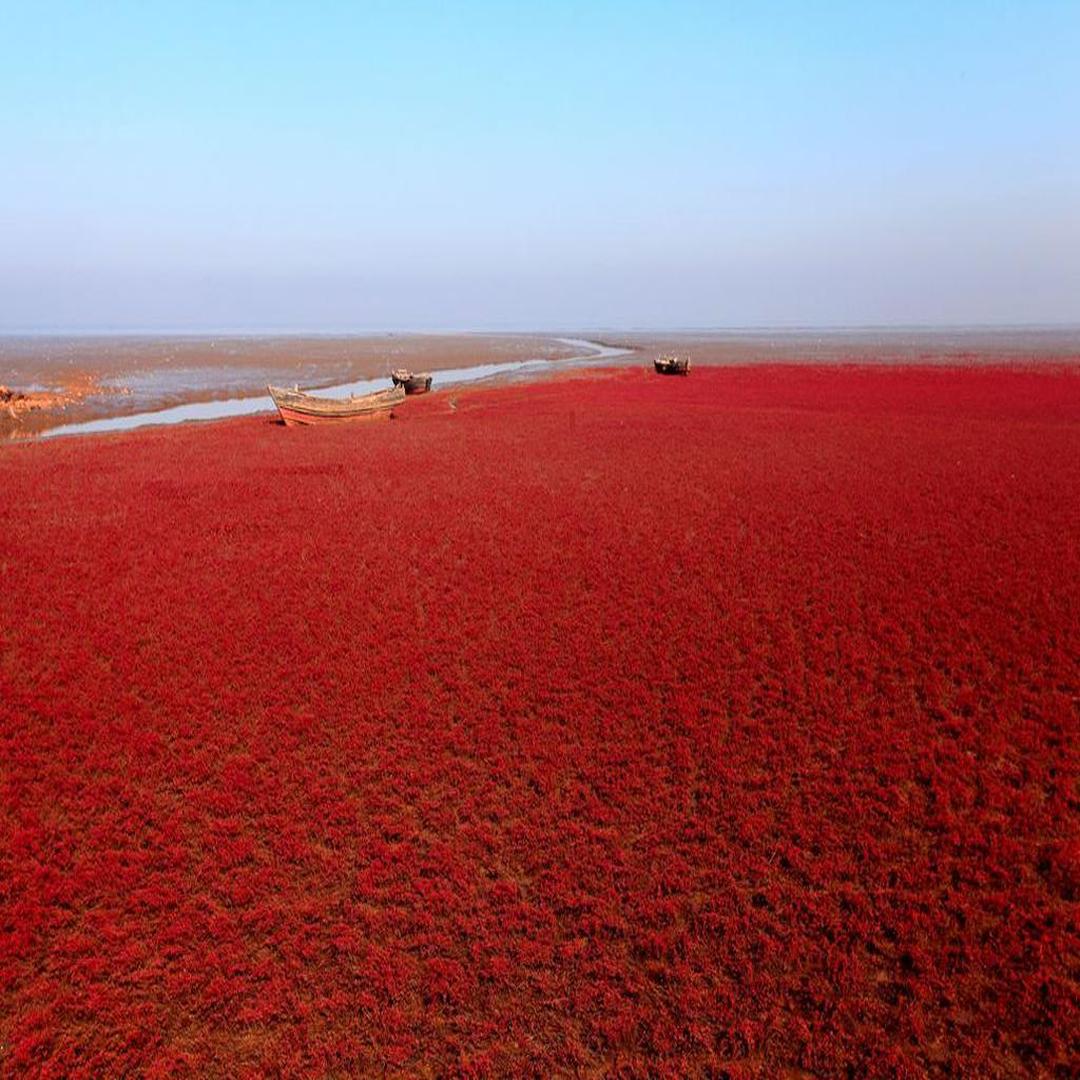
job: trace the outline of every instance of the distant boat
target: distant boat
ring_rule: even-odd
[[[431,389],[432,377],[430,373],[412,373],[406,369],[395,369],[390,375],[395,386],[401,386],[408,395],[426,393]]]
[[[689,375],[690,363],[689,358],[666,354],[662,354],[654,360],[655,373],[669,375]]]
[[[404,401],[405,391],[399,386],[365,395],[339,399],[322,398],[305,393],[295,388],[291,390],[268,385],[268,390],[284,423],[288,425],[300,425],[357,420],[390,419],[392,407]]]

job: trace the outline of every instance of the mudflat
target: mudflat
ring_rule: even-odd
[[[386,375],[395,367],[437,371],[479,364],[508,363],[530,359],[560,360],[574,355],[579,349],[553,336],[476,334],[377,334],[330,336],[174,335],[0,336],[0,382],[12,395],[0,404],[0,435],[33,434],[61,424],[257,393],[269,382],[297,383],[309,389]]]
[[[978,365],[1020,363],[1074,359],[1080,356],[1080,327],[958,328],[748,329],[617,332],[593,332],[589,336],[608,345],[636,350],[649,355],[660,352],[674,352],[690,356],[696,364],[789,363],[811,364],[852,363],[875,365],[915,364]]]

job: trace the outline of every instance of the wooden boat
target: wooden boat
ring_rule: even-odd
[[[403,402],[406,392],[399,386],[369,394],[341,399],[322,398],[305,393],[296,388],[290,390],[268,385],[268,390],[284,423],[288,425],[313,424],[357,420],[390,419],[392,407]]]
[[[432,377],[430,373],[412,373],[406,369],[395,369],[390,375],[395,386],[401,386],[408,395],[426,393],[431,389]]]
[[[655,373],[670,375],[689,375],[690,361],[687,357],[680,357],[669,354],[662,354],[654,360]]]

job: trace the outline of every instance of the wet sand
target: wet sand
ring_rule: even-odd
[[[554,337],[535,335],[451,334],[380,334],[343,336],[13,336],[0,338],[0,383],[22,398],[0,404],[0,438],[36,434],[55,426],[197,402],[213,401],[258,393],[271,381],[313,389],[387,375],[395,367],[437,371],[479,364],[514,363],[529,359],[561,360],[579,351]]]

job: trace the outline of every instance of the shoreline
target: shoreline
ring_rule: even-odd
[[[503,364],[508,370],[436,388],[429,393],[409,398],[395,409],[393,420],[407,423],[496,405],[511,397],[525,408],[529,402],[538,407],[547,399],[546,391],[570,382],[586,384],[606,382],[616,394],[627,379],[655,386],[658,396],[665,396],[664,386],[674,383],[692,386],[707,378],[730,376],[738,382],[760,378],[778,386],[788,384],[814,388],[815,397],[829,379],[843,384],[847,376],[857,375],[871,383],[903,385],[909,380],[922,377],[929,385],[963,375],[962,386],[991,385],[996,378],[1012,376],[1040,379],[1080,379],[1080,354],[1054,358],[1029,358],[983,359],[977,362],[790,362],[702,363],[688,379],[673,379],[653,375],[651,364],[629,362],[609,364],[583,361],[534,367],[524,372]],[[252,398],[201,402],[128,417],[117,417],[47,429],[39,434],[0,439],[0,453],[5,446],[25,448],[46,443],[75,444],[116,437],[189,432],[198,427],[211,432],[231,423],[240,431],[243,421],[282,426],[268,394]],[[766,407],[798,412],[806,408],[829,410],[820,400],[812,406],[790,401]],[[237,405],[236,410],[210,416],[198,415],[199,408]],[[162,421],[151,419],[159,414],[189,411],[194,413]],[[347,422],[319,430],[356,430]],[[896,402],[896,411],[906,413],[910,407]],[[685,397],[687,407],[693,407],[694,394]],[[631,352],[629,361],[641,359]]]
[[[39,433],[38,438],[106,434],[148,427],[212,421],[274,412],[274,406],[266,407],[267,393],[191,402],[149,411],[54,426]],[[432,391],[441,392],[459,387],[510,381],[528,381],[530,377],[539,379],[551,374],[566,373],[635,354],[628,350],[609,347],[581,339],[563,338],[558,341],[568,347],[590,350],[560,360],[538,359],[499,362],[454,369],[443,369]],[[383,387],[384,378],[304,388],[316,396],[339,397],[368,394]]]
[[[0,381],[21,390],[9,372],[13,346],[22,358],[23,400],[0,404],[0,442],[133,428],[145,424],[201,422],[264,411],[266,383],[298,384],[311,392],[333,396],[368,392],[381,386],[393,365],[441,373],[433,389],[445,389],[448,383],[538,379],[582,366],[598,366],[605,358],[644,361],[659,351],[688,353],[696,366],[844,366],[887,367],[1044,366],[1080,364],[1080,331],[1069,328],[1033,328],[884,331],[854,328],[841,331],[771,331],[595,332],[587,338],[486,334],[376,334],[352,337],[324,335],[303,338],[267,335],[227,338],[207,334],[159,339],[149,336],[42,337],[31,346],[30,364],[18,349],[28,336],[0,338]],[[55,390],[57,371],[68,375],[68,393]]]
[[[268,383],[301,383],[313,390],[386,375],[396,366],[438,372],[474,364],[511,364],[529,360],[557,361],[575,356],[575,349],[548,335],[450,335],[386,334],[357,337],[327,336],[311,337],[117,336],[31,338],[19,335],[0,340],[0,382],[16,393],[41,396],[17,415],[0,404],[0,438],[36,435],[58,426],[206,402],[221,401],[262,393]]]

